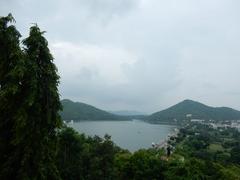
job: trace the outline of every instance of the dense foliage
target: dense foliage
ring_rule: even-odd
[[[195,119],[216,120],[216,121],[227,120],[235,120],[240,119],[240,111],[225,107],[218,107],[216,108],[204,105],[204,104],[195,101],[189,100],[185,100],[169,108],[162,111],[157,112],[151,115],[147,118],[149,122],[162,123],[179,123],[186,119],[186,115],[188,114],[192,114],[192,118]]]
[[[177,138],[172,143],[176,145],[176,149],[174,153],[185,158],[189,158],[193,157],[204,164],[202,166],[203,170],[202,173],[204,176],[202,177],[213,179],[239,179],[240,175],[240,161],[239,154],[240,133],[237,129],[233,128],[213,128],[208,125],[196,123],[191,123],[180,129],[180,132]]]
[[[23,41],[24,49],[21,49],[19,40],[20,36],[14,25],[9,25],[13,20],[12,15],[7,15],[9,16],[0,18],[0,40],[1,44],[0,63],[0,114],[0,148],[1,158],[0,179],[60,179],[59,175],[55,162],[57,139],[57,129],[61,127],[61,120],[58,113],[61,108],[57,87],[59,77],[51,55],[48,48],[47,40],[43,37],[43,33],[36,25],[30,28],[30,36]]]
[[[57,156],[57,160],[58,168],[60,172],[63,179],[109,179],[113,176],[114,172],[113,168],[114,158],[115,154],[121,151],[120,147],[115,146],[108,135],[105,135],[104,140],[97,136],[93,137],[87,137],[83,134],[79,134],[71,128],[66,128],[65,126],[59,134],[59,148]]]
[[[23,117],[25,113],[25,109],[21,108],[24,97],[24,88],[22,82],[24,78],[24,74],[25,70],[24,63],[23,53],[20,48],[20,43],[19,39],[21,35],[20,34],[13,25],[8,25],[15,21],[10,13],[7,17],[0,18],[0,180],[6,177],[10,179],[18,168],[20,164],[18,160],[19,158],[16,154],[16,150],[15,152],[17,138],[15,132],[14,134],[16,123],[22,121]]]
[[[189,156],[193,156],[203,160],[210,160],[208,161],[224,164],[222,165],[236,164],[240,165],[240,137],[240,133],[237,129],[233,128],[218,128],[214,129],[208,125],[193,123],[181,129],[177,141],[182,143],[177,145],[177,152],[181,154]]]

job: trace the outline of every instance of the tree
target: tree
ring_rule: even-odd
[[[59,147],[57,155],[57,164],[60,174],[63,179],[73,180],[80,179],[84,179],[85,174],[84,173],[84,168],[88,169],[86,171],[90,170],[86,167],[87,165],[84,161],[84,156],[88,156],[87,159],[89,159],[88,153],[84,153],[84,144],[88,144],[87,142],[87,138],[82,133],[81,135],[71,128],[67,127],[64,127],[59,133]]]
[[[26,112],[20,114],[25,114],[25,117],[15,122],[15,137],[14,141],[16,146],[16,157],[20,157],[21,167],[20,165],[16,176],[20,179],[61,179],[55,164],[57,137],[57,132],[60,127],[62,122],[58,113],[61,108],[61,105],[57,87],[59,83],[59,77],[57,74],[57,70],[53,62],[53,58],[49,50],[47,41],[43,36],[43,32],[41,32],[37,25],[30,28],[30,36],[23,41],[25,47],[24,51],[25,55],[25,63],[26,71],[23,79],[23,83],[25,88],[25,94],[22,106],[20,107]]]
[[[238,146],[234,146],[231,150],[230,153],[231,155],[231,159],[230,157],[231,162],[235,163],[240,165],[240,145],[236,145]]]
[[[14,129],[16,121],[21,121],[24,117],[24,113],[19,112],[23,110],[20,107],[22,103],[23,93],[23,89],[22,82],[25,70],[24,63],[23,54],[20,47],[20,43],[19,38],[21,37],[20,33],[16,30],[15,26],[10,24],[15,21],[10,13],[8,16],[0,18],[0,179],[12,179],[19,163],[18,159],[14,159],[15,150],[16,146],[14,141],[15,137],[15,131]]]

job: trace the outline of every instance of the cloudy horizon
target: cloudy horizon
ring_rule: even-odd
[[[25,39],[32,23],[37,23],[42,31],[46,31],[45,36],[49,42],[49,46],[53,55],[61,77],[59,89],[62,99],[69,99],[90,104],[105,110],[133,110],[150,113],[164,109],[185,99],[191,99],[212,106],[227,106],[240,110],[240,59],[240,26],[239,22],[240,16],[238,9],[240,1],[234,0],[184,0],[180,1],[174,0],[165,1],[161,0],[73,0],[66,1],[62,0],[41,1],[30,0],[1,0],[0,5],[1,16],[5,16],[11,12],[16,20],[16,26]]]

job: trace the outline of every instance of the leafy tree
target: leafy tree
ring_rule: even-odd
[[[163,174],[166,169],[166,162],[160,159],[163,154],[164,153],[162,151],[158,151],[152,150],[154,151],[148,150],[140,150],[134,153],[135,154],[125,153],[117,154],[115,158],[115,171],[116,175],[115,179],[164,179],[164,174]]]
[[[119,151],[119,148],[115,146],[113,142],[111,140],[111,136],[110,136],[106,134],[103,139],[100,138],[96,136],[93,139],[94,144],[92,147],[92,156],[93,156],[91,160],[90,165],[92,172],[90,177],[92,178],[90,179],[111,179],[111,178],[113,175],[113,168],[114,158],[115,154]]]
[[[15,123],[24,119],[25,114],[22,108],[22,101],[24,97],[24,91],[22,82],[25,70],[24,63],[23,54],[21,50],[20,45],[19,38],[21,37],[20,33],[16,30],[15,26],[10,24],[15,21],[10,13],[8,16],[0,18],[0,179],[11,179],[15,178],[15,173],[20,163],[18,160],[19,157],[14,156],[16,147],[15,140]]]
[[[240,145],[233,147],[231,151],[230,152],[231,156],[231,160],[232,162],[240,165]]]
[[[87,151],[84,151],[84,148],[86,148],[87,138],[83,134],[81,135],[71,128],[63,128],[59,134],[59,146],[57,156],[57,165],[60,172],[61,177],[64,179],[73,180],[77,179],[81,179],[85,175],[84,171],[87,165],[87,164],[82,163],[84,162],[84,155],[88,157],[88,155]]]
[[[26,113],[21,112],[21,114],[26,115],[22,119],[15,122],[15,131],[16,133],[14,141],[17,149],[16,150],[17,157],[21,157],[20,161],[21,165],[17,172],[17,177],[20,179],[60,179],[59,174],[55,164],[56,147],[57,139],[57,131],[61,126],[61,120],[58,113],[61,108],[57,86],[59,82],[59,77],[57,74],[57,70],[53,62],[53,58],[49,50],[47,41],[43,36],[43,32],[41,32],[37,25],[30,28],[30,36],[23,41],[25,47],[24,51],[26,60],[25,64],[26,70],[23,83],[25,87],[25,92],[24,101],[21,107]]]
[[[108,135],[105,135],[104,139],[97,136],[93,137],[86,137],[85,135],[77,133],[76,131],[71,128],[65,127],[59,133],[59,148],[57,158],[57,165],[61,175],[62,179],[105,179],[113,179],[114,173],[114,163],[113,165],[115,155],[119,152],[119,148],[115,146]]]

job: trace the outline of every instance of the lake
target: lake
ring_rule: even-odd
[[[80,133],[84,133],[91,136],[97,135],[102,137],[106,134],[110,135],[115,143],[122,148],[127,149],[132,152],[142,148],[150,148],[152,143],[152,142],[159,143],[165,139],[169,133],[170,133],[174,130],[175,126],[168,125],[154,124],[150,124],[143,121],[137,120],[133,120],[131,121],[86,121],[74,122],[73,124],[69,124],[70,127],[72,127]]]

